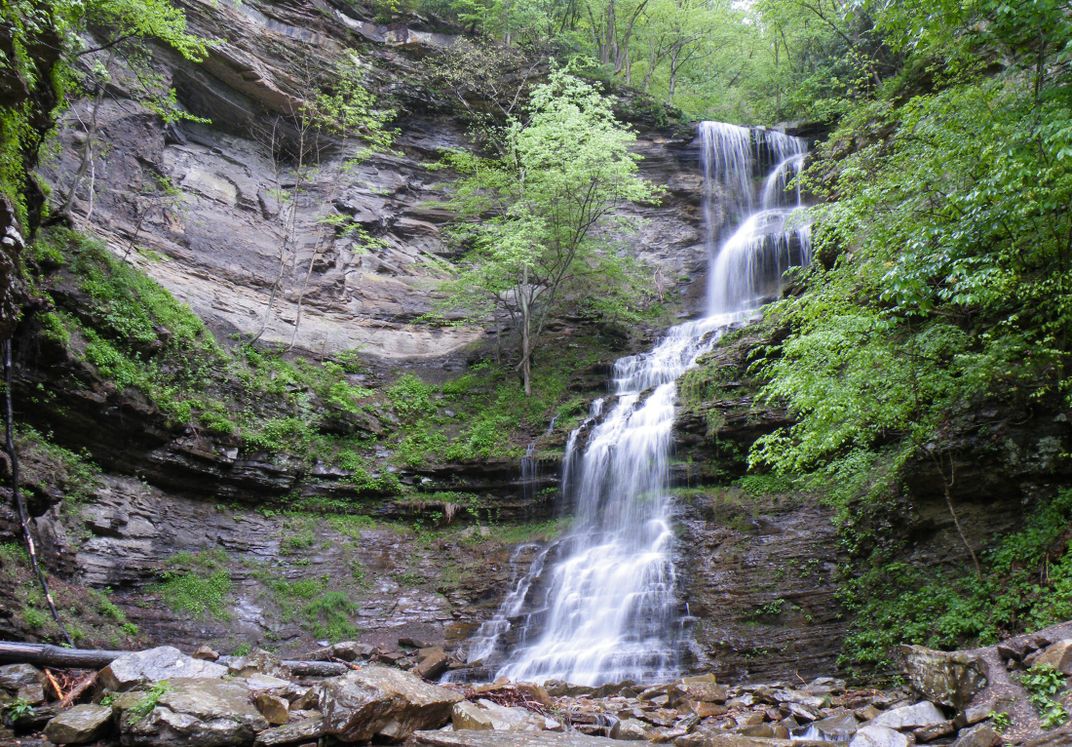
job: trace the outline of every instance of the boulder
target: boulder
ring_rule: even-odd
[[[476,702],[464,701],[454,704],[451,714],[453,729],[460,730],[470,729],[474,730],[519,731],[539,731],[560,729],[561,725],[555,720],[541,716],[524,708],[503,706],[486,699],[481,699]]]
[[[718,684],[713,674],[690,676],[675,682],[672,689],[682,694],[688,700],[698,702],[726,702],[728,695],[727,688],[723,685]]]
[[[324,681],[320,693],[320,710],[323,715],[326,734],[334,735],[341,741],[366,741],[378,736],[387,740],[401,741],[414,731],[440,727],[451,719],[452,706],[462,700],[460,693],[427,683],[413,674],[381,666],[372,666]]]
[[[209,661],[215,661],[220,658],[220,654],[209,646],[203,644],[196,649],[192,655],[193,658]]]
[[[1027,661],[1029,666],[1044,665],[1049,665],[1066,675],[1072,675],[1072,639],[1063,639],[1052,644],[1030,656]]]
[[[690,710],[696,715],[701,718],[716,717],[726,714],[730,709],[724,704],[698,701],[689,701],[687,705]]]
[[[323,719],[316,717],[268,729],[259,733],[253,747],[275,747],[279,745],[285,745],[315,742],[324,734]]]
[[[250,702],[248,690],[243,683],[210,679],[178,679],[170,681],[170,685],[159,698],[153,710],[143,719],[133,720],[129,713],[120,718],[123,745],[134,747],[145,745],[176,747],[222,747],[252,743],[258,731],[268,728],[269,724]]]
[[[412,671],[417,675],[426,679],[434,679],[444,672],[448,667],[449,658],[443,649],[438,647],[432,647],[420,650],[418,662]]]
[[[807,730],[802,734],[802,738],[830,741],[840,741],[845,742],[849,741],[859,728],[856,718],[851,712],[842,711],[812,723]]]
[[[462,701],[453,705],[451,716],[452,727],[456,730],[494,730],[494,723],[491,714],[477,704],[469,701]]]
[[[39,685],[44,684],[44,677],[40,671],[30,664],[20,663],[0,666],[0,688],[14,693],[26,686]]]
[[[920,646],[911,645],[901,647],[902,665],[909,684],[922,696],[935,703],[960,710],[969,704],[974,696],[986,687],[988,667],[982,658],[959,652],[942,652]]]
[[[227,674],[227,668],[219,664],[194,658],[181,653],[178,649],[170,646],[164,646],[124,655],[114,660],[98,674],[98,680],[104,688],[115,691],[127,690],[141,685],[180,678],[218,679]]]
[[[981,724],[962,730],[958,735],[952,747],[998,747],[1002,742],[1001,736],[990,724]]]
[[[649,740],[648,726],[641,720],[634,718],[626,718],[617,722],[611,729],[609,733],[610,737],[616,740],[637,741],[645,741]]]
[[[23,685],[16,692],[16,698],[31,704],[36,705],[44,703],[46,699],[45,689],[43,685],[38,683]]]
[[[868,725],[858,730],[850,743],[848,747],[910,747],[911,742],[907,736],[891,728],[875,725]]]
[[[252,699],[254,705],[257,709],[271,725],[275,726],[286,724],[289,719],[289,703],[286,699],[268,692],[257,692]]]
[[[956,730],[953,721],[949,720],[914,730],[913,734],[917,743],[927,743],[953,734]]]
[[[922,701],[916,704],[892,709],[881,714],[869,723],[869,726],[881,726],[899,730],[914,729],[936,725],[946,721],[944,714],[932,703],[927,701]]]
[[[81,744],[93,741],[101,737],[108,727],[112,716],[111,706],[91,705],[76,705],[57,715],[45,727],[45,734],[53,744]]]

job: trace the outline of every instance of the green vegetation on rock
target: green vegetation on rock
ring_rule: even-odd
[[[210,616],[218,620],[227,621],[231,616],[231,601],[232,583],[228,556],[223,549],[196,553],[180,552],[168,560],[169,568],[161,573],[161,581],[152,588],[172,611],[190,615],[196,618]]]

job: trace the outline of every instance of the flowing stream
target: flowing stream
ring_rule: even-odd
[[[670,679],[681,671],[689,650],[687,607],[680,600],[675,566],[670,467],[677,380],[734,323],[748,317],[764,300],[779,295],[784,270],[810,261],[809,226],[795,213],[802,206],[800,193],[785,191],[804,161],[805,142],[774,131],[704,121],[699,128],[703,176],[704,234],[709,256],[707,308],[703,318],[671,328],[652,350],[616,361],[609,397],[595,401],[585,422],[570,434],[564,456],[561,491],[573,507],[573,523],[565,536],[548,548],[519,548],[511,562],[515,572],[510,591],[498,611],[470,641],[468,661],[483,661],[498,677],[539,682],[554,678],[589,685],[626,680],[649,682]],[[517,559],[526,552],[533,558],[523,573]]]

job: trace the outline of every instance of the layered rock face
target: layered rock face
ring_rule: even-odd
[[[433,309],[436,285],[448,276],[451,254],[443,235],[447,173],[431,170],[445,148],[471,148],[461,122],[434,83],[436,56],[454,37],[395,28],[392,32],[355,17],[352,7],[319,1],[283,4],[254,2],[235,4],[188,3],[186,10],[197,33],[221,40],[203,65],[186,64],[164,54],[155,64],[176,88],[180,102],[193,114],[211,123],[183,122],[167,125],[128,98],[106,99],[93,115],[87,102],[66,116],[60,160],[50,165],[48,174],[59,193],[69,191],[83,153],[85,122],[96,119],[100,139],[109,144],[106,159],[97,157],[92,201],[86,183],[76,192],[76,212],[89,216],[88,227],[187,303],[221,335],[238,334],[323,355],[351,349],[385,361],[432,362],[439,369],[484,334],[480,328],[430,326],[416,320]],[[644,174],[658,184],[670,184],[671,200],[637,212],[648,224],[624,241],[639,258],[653,264],[659,289],[684,288],[705,259],[693,216],[679,210],[682,192],[688,202],[695,181],[682,146],[688,139],[643,132],[637,149],[645,156]],[[297,169],[301,99],[350,51],[367,64],[367,81],[382,107],[395,109],[397,135],[392,149],[349,163],[364,147],[361,141],[320,137]]]

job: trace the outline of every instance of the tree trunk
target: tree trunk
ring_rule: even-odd
[[[115,650],[81,649],[70,648],[48,644],[0,641],[0,663],[23,663],[60,668],[72,668],[99,669],[107,666],[116,659],[132,652]],[[326,661],[285,660],[281,663],[296,676],[330,677],[340,675],[351,669],[346,663]],[[237,657],[224,656],[217,661],[225,665]]]
[[[531,396],[531,315],[530,300],[528,294],[528,283],[529,277],[527,265],[523,271],[523,279],[520,298],[521,304],[522,350],[522,357],[520,362],[525,396]]]

